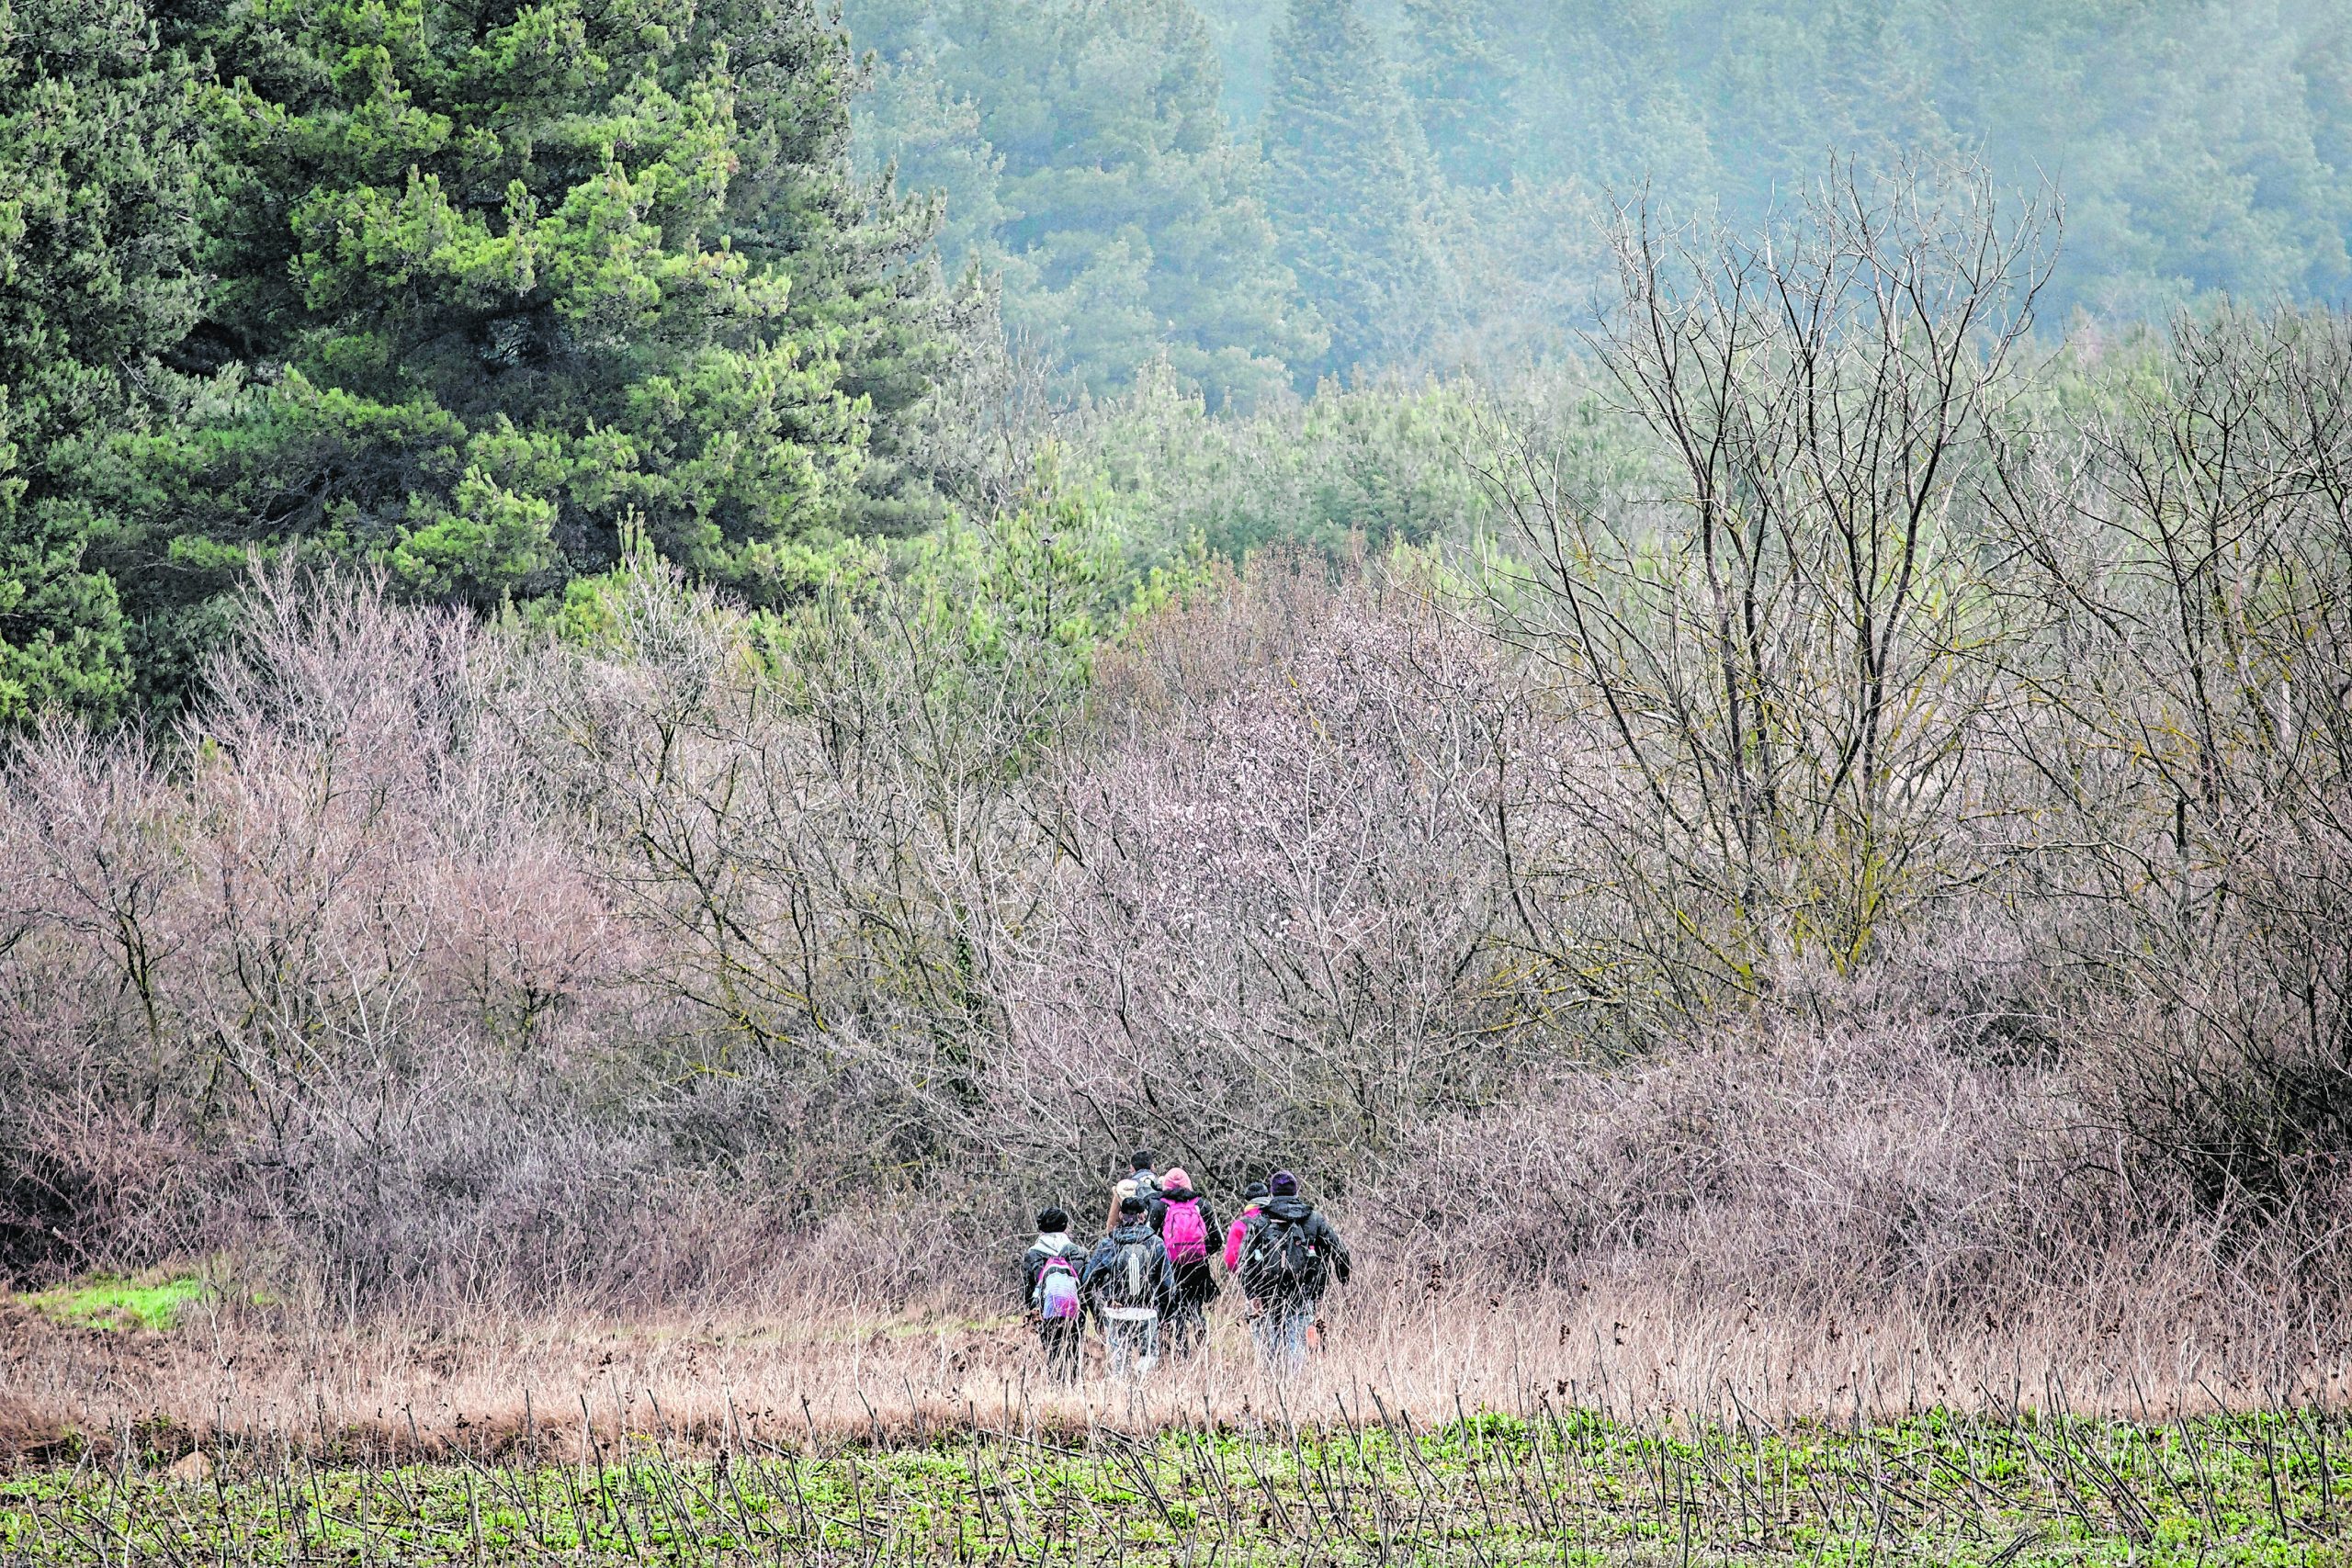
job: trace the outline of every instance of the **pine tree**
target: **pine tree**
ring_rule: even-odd
[[[1310,302],[1331,329],[1331,350],[1318,369],[1332,371],[1405,357],[1425,338],[1434,307],[1440,272],[1424,211],[1428,175],[1385,61],[1353,0],[1291,0],[1284,24],[1275,36],[1263,135],[1269,203],[1286,256]]]
[[[1442,173],[1455,185],[1474,189],[1509,186],[1514,170],[1516,69],[1509,48],[1511,42],[1487,0],[1404,0],[1405,35],[1404,85],[1414,105],[1425,140]]]
[[[255,0],[175,9],[171,24],[218,62],[214,120],[224,169],[209,259],[220,278],[194,342],[216,372],[190,427],[148,443],[131,509],[144,527],[112,564],[150,628],[151,679],[169,687],[254,551],[375,562],[409,594],[482,605],[542,593],[612,563],[633,525],[663,555],[758,602],[796,592],[842,530],[900,498],[863,487],[873,429],[920,398],[937,350],[918,257],[926,213],[851,183],[847,111],[856,75],[845,41],[812,0],[655,0],[616,7],[578,0],[486,10],[458,0]]]
[[[946,368],[957,342],[974,329],[985,303],[977,289],[945,290],[932,251],[944,214],[929,197],[902,198],[889,176],[855,179],[851,107],[861,81],[836,27],[814,7],[753,0],[703,0],[695,12],[697,25],[726,45],[739,130],[749,155],[729,183],[725,226],[734,249],[755,265],[779,269],[791,282],[787,318],[795,329],[821,337],[840,367],[840,388],[869,409],[867,443],[853,492],[845,499],[842,525],[852,532],[907,534],[941,518],[941,504],[910,460],[910,414]]]
[[[981,133],[1001,166],[995,196],[1002,209],[987,259],[1002,269],[1006,322],[1052,348],[1096,392],[1122,386],[1160,355],[1216,401],[1250,401],[1287,382],[1293,360],[1313,360],[1324,341],[1276,254],[1274,235],[1253,189],[1258,173],[1247,149],[1235,144],[1220,103],[1221,76],[1212,39],[1192,0],[968,0],[944,19],[940,67],[956,93],[978,107]]]
[[[879,45],[870,89],[854,116],[857,162],[862,168],[895,173],[899,186],[934,200],[941,209],[935,243],[943,264],[950,274],[960,274],[976,262],[996,259],[995,236],[1011,216],[1001,191],[1004,159],[986,141],[978,106],[956,88],[943,69],[937,40],[925,33],[897,40],[895,51]]]
[[[62,708],[102,718],[118,711],[129,689],[125,626],[112,581],[88,560],[92,539],[106,521],[90,499],[107,434],[142,425],[160,412],[148,390],[171,379],[156,356],[182,338],[198,311],[201,280],[194,264],[202,176],[187,68],[162,51],[137,0],[17,0],[0,6],[0,723]]]
[[[1544,80],[1573,85],[1573,90],[1531,95],[1523,102],[1519,172],[1553,184],[1577,182],[1620,197],[1644,193],[1667,209],[1688,213],[1702,209],[1722,178],[1712,141],[1713,127],[1676,73],[1688,47],[1673,29],[1672,0],[1519,0],[1521,35],[1529,40],[1532,73]]]

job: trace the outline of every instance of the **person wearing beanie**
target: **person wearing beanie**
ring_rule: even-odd
[[[1178,1296],[1168,1324],[1170,1353],[1183,1357],[1206,1338],[1206,1309],[1219,1291],[1211,1259],[1212,1238],[1216,1235],[1216,1222],[1204,1199],[1195,1191],[1185,1170],[1171,1167],[1161,1179],[1160,1197],[1153,1221],[1175,1271]]]
[[[1291,1171],[1278,1170],[1268,1180],[1269,1196],[1259,1213],[1250,1223],[1243,1238],[1240,1273],[1243,1288],[1252,1303],[1254,1334],[1266,1364],[1279,1371],[1294,1371],[1304,1359],[1323,1294],[1332,1281],[1346,1284],[1351,1269],[1350,1256],[1329,1220],[1299,1197],[1299,1184]]]
[[[1176,1278],[1164,1245],[1150,1224],[1148,1204],[1132,1193],[1119,1201],[1116,1227],[1092,1250],[1081,1279],[1081,1288],[1088,1308],[1102,1325],[1109,1365],[1114,1375],[1148,1373],[1157,1364],[1160,1322],[1174,1310],[1178,1300]]]
[[[1037,1322],[1041,1348],[1050,1374],[1064,1381],[1076,1380],[1084,1325],[1082,1279],[1087,1252],[1068,1235],[1069,1214],[1057,1205],[1036,1214],[1037,1235],[1021,1262],[1024,1305]]]
[[[1243,1207],[1227,1233],[1224,1253],[1224,1268],[1227,1274],[1238,1271],[1243,1238],[1250,1222],[1260,1212],[1270,1194],[1267,1182],[1253,1179],[1246,1185],[1242,1194]]]

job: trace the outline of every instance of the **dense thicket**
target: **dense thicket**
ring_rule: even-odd
[[[2352,602],[2352,322],[2323,312],[2183,321],[2167,339],[2035,368],[1996,352],[2030,300],[2032,241],[1960,208],[1855,232],[1836,201],[1774,238],[1651,255],[1630,230],[1622,333],[1600,377],[1422,408],[1479,458],[1483,490],[1422,492],[1449,529],[1500,522],[1510,548],[1261,561],[1247,574],[1136,564],[1134,473],[1211,426],[1172,388],[1040,451],[1002,517],[940,534],[895,573],[842,580],[801,606],[746,612],[639,554],[538,629],[393,605],[370,585],[263,579],[207,698],[166,745],[51,728],[14,755],[0,824],[0,1167],[8,1267],[28,1274],[223,1247],[324,1269],[349,1290],[635,1301],[761,1276],[815,1247],[885,1290],[928,1289],[1047,1199],[1091,1190],[1117,1149],[1154,1142],[1220,1191],[1272,1162],[1302,1166],[1392,1262],[1426,1241],[1472,1272],[1760,1295],[1834,1310],[1893,1299],[1954,1323],[2019,1313],[2042,1291],[2201,1290],[2314,1324],[2340,1311],[2348,1207]],[[1332,480],[1388,443],[1269,423],[1216,427],[1233,447],[1159,472],[1147,511],[1226,506],[1220,465],[1276,450]],[[1326,502],[1311,486],[1273,491],[1287,527]]]

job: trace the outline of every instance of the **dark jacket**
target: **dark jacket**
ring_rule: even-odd
[[[1037,1311],[1042,1307],[1036,1296],[1040,1271],[1048,1259],[1057,1256],[1068,1258],[1081,1278],[1081,1287],[1087,1260],[1085,1248],[1074,1242],[1064,1232],[1040,1235],[1024,1254],[1022,1262],[1022,1299],[1027,1310]]]
[[[1120,1252],[1130,1242],[1147,1243],[1152,1279],[1150,1305],[1162,1314],[1170,1312],[1178,1302],[1176,1276],[1163,1245],[1146,1222],[1138,1220],[1120,1226],[1098,1244],[1081,1273],[1081,1295],[1091,1311],[1113,1303],[1107,1301],[1112,1271],[1117,1265]]]
[[[1245,1261],[1259,1234],[1271,1223],[1304,1224],[1307,1240],[1326,1261],[1325,1282],[1347,1283],[1351,1270],[1351,1258],[1334,1228],[1323,1215],[1295,1195],[1271,1198],[1258,1214],[1251,1219],[1242,1240],[1241,1254],[1244,1259],[1243,1280],[1245,1290],[1254,1289]]]

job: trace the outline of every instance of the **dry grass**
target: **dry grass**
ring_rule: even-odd
[[[944,1430],[1071,1430],[1321,1419],[1373,1398],[1430,1424],[1469,1409],[1517,1409],[1533,1393],[1635,1422],[1679,1416],[1865,1419],[1940,1409],[2000,1412],[2036,1408],[2131,1419],[2302,1406],[2341,1410],[2352,1365],[2345,1341],[2248,1325],[2238,1303],[2141,1296],[2043,1300],[1962,1332],[1894,1306],[1849,1321],[1796,1317],[1739,1302],[1693,1305],[1656,1288],[1376,1293],[1362,1287],[1329,1303],[1322,1350],[1303,1375],[1276,1388],[1261,1372],[1231,1301],[1221,1303],[1207,1350],[1136,1384],[1113,1382],[1093,1363],[1075,1389],[1046,1381],[1023,1322],[942,1305],[922,1312],[825,1304],[825,1292],[781,1292],[762,1307],[611,1317],[473,1314],[338,1321],[329,1310],[203,1304],[169,1333],[69,1327],[15,1305],[0,1320],[0,1357],[13,1404],[0,1411],[0,1435],[19,1461],[112,1446],[133,1427],[147,1446],[282,1445],[341,1458],[501,1453],[527,1434],[545,1443],[581,1430],[706,1444],[734,1425],[768,1441],[904,1441]]]

